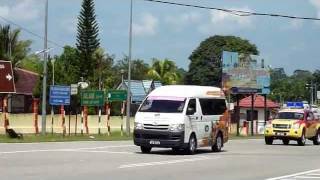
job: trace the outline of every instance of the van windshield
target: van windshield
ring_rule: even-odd
[[[175,97],[148,97],[143,103],[140,108],[139,111],[140,112],[149,112],[168,113],[182,113],[185,105],[185,98]]]
[[[293,120],[302,119],[304,118],[304,114],[303,113],[293,112],[281,112],[277,114],[276,119],[284,119],[288,120],[292,119]]]

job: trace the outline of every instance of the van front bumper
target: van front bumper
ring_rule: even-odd
[[[155,147],[174,148],[182,148],[186,147],[187,144],[184,143],[184,131],[178,132],[165,131],[153,130],[134,130],[134,144],[138,146],[151,147]]]

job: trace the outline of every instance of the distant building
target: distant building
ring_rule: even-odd
[[[15,81],[16,93],[14,94],[10,94],[8,100],[8,112],[11,113],[31,113],[32,111],[33,91],[33,90],[36,85],[39,78],[39,74],[26,70],[18,68],[15,68],[15,76],[16,74]],[[0,111],[4,110],[3,109],[3,97],[0,97]]]
[[[146,80],[131,80],[131,93],[130,91],[131,97],[131,110],[132,114],[130,115],[134,115],[137,110],[139,106],[147,95],[153,90],[158,87],[162,86],[162,84],[160,81]],[[128,82],[129,81],[125,80],[117,86],[117,89],[127,90],[128,88]]]

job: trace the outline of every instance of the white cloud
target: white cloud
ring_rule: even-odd
[[[211,33],[212,31],[226,33],[231,33],[241,29],[249,29],[254,27],[253,22],[254,18],[250,16],[239,16],[225,12],[213,10],[211,11],[210,12],[210,16],[209,23],[203,25],[199,27],[199,31],[203,33]],[[242,7],[244,8],[227,8],[229,9],[243,11],[253,11],[247,7]]]
[[[156,17],[149,13],[143,13],[137,23],[133,23],[133,35],[138,36],[151,36],[156,34],[156,29],[158,24],[158,20]]]
[[[318,0],[309,0],[310,3],[316,8],[317,12],[317,17],[320,18],[320,1]],[[320,24],[317,20],[315,23],[319,25],[320,25]]]
[[[11,20],[20,21],[28,21],[36,19],[39,17],[40,17],[40,9],[43,4],[44,3],[39,3],[39,1],[35,0],[20,0],[18,1],[17,1],[10,6],[6,5],[4,6],[0,6],[0,15]]]
[[[168,16],[165,18],[165,22],[166,22],[174,26],[180,27],[189,24],[193,23],[197,23],[202,19],[202,15],[200,13],[194,12],[190,12],[188,13],[183,13],[178,15],[174,15]]]

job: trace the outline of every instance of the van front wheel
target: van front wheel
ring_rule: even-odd
[[[196,138],[194,134],[192,134],[189,139],[189,141],[188,146],[186,150],[187,154],[188,154],[192,155],[195,154],[197,147],[197,142]]]

